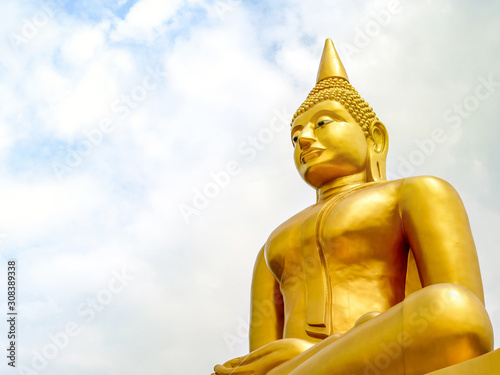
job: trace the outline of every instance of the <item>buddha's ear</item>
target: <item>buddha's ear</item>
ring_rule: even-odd
[[[380,154],[387,154],[388,148],[388,133],[383,123],[377,120],[373,121],[369,128],[369,133],[373,141],[371,147],[375,153]]]
[[[370,137],[367,139],[369,148],[368,152],[367,175],[367,181],[379,181],[386,180],[386,159],[388,148],[388,133],[383,123],[377,120],[370,123],[369,131]]]

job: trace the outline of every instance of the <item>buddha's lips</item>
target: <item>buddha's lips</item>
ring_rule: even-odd
[[[322,149],[311,149],[304,153],[302,153],[300,159],[302,164],[304,164],[313,159],[319,156],[324,150]]]

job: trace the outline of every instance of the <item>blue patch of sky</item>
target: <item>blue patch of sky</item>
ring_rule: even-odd
[[[81,19],[89,21],[99,22],[104,19],[109,19],[110,13],[111,13],[120,18],[124,18],[129,11],[131,7],[140,0],[111,1],[103,2],[99,0],[69,1],[71,0],[54,0],[63,4],[62,6],[67,13]]]
[[[173,45],[177,39],[189,39],[193,24],[198,27],[208,23],[207,14],[206,10],[200,6],[185,6],[180,9],[173,17],[164,23],[165,31],[157,36],[152,44],[146,43],[141,39],[137,40],[131,38],[118,41],[107,40],[110,47],[116,47],[125,48],[134,52],[134,55],[138,57],[141,61],[159,61],[164,57],[164,53],[168,51]]]
[[[14,143],[11,151],[6,161],[9,173],[13,176],[24,175],[38,171],[45,170],[52,167],[52,163],[56,160],[64,163],[69,145],[65,142],[52,138],[29,137],[24,139],[19,140]]]
[[[180,9],[175,16],[175,22],[170,21],[172,28],[170,31],[172,37],[187,36],[192,28],[193,24],[199,27],[207,23],[207,13],[206,9],[200,6],[194,7],[187,7],[187,6]]]
[[[126,15],[127,15],[129,11],[138,1],[139,0],[134,0],[132,1],[130,0],[125,2],[118,7],[120,8],[115,9],[115,15],[116,15],[121,18],[124,19]]]
[[[282,11],[286,6],[286,2],[282,1],[275,1],[271,2],[264,0],[220,0],[230,5],[233,4],[237,7],[238,6],[243,5],[250,9],[262,14],[263,15],[268,15],[272,11],[277,10]]]
[[[108,190],[113,192],[113,196],[130,201],[142,201],[145,195],[146,187],[152,181],[148,181],[147,175],[139,170],[124,171],[119,168],[112,167],[122,160],[105,157],[107,167],[95,169],[96,164],[83,156],[80,163],[74,168],[70,168],[67,164],[68,157],[72,156],[80,157],[78,151],[82,145],[82,140],[76,141],[72,144],[53,138],[49,138],[46,134],[44,138],[36,136],[16,141],[5,163],[7,167],[7,172],[14,178],[30,181],[37,181],[49,179],[56,180],[69,177],[74,173],[92,170],[93,175],[108,183]]]
[[[152,50],[150,45],[142,40],[127,39],[116,42],[108,40],[109,47],[121,47],[133,50],[135,54],[145,54],[151,56],[158,55],[163,52],[161,47],[170,44],[177,38],[188,37],[193,24],[198,27],[207,21],[207,13],[205,7],[198,5],[186,4],[170,19],[165,22],[164,26],[167,26],[165,33],[159,34],[155,41],[155,48]],[[103,20],[109,20],[111,14],[124,19],[132,7],[141,0],[118,1],[103,4],[100,0],[88,0],[76,2],[72,2],[68,0],[53,0],[63,2],[63,7],[67,14],[91,24],[96,24]]]
[[[239,6],[245,6],[249,13],[250,18],[262,49],[262,57],[274,65],[276,61],[276,53],[280,50],[281,46],[280,42],[273,38],[269,38],[267,31],[286,24],[287,22],[288,13],[284,10],[287,6],[285,2],[281,1],[271,3],[262,1],[241,1]],[[315,38],[309,35],[305,35],[303,30],[291,30],[291,33],[298,34],[300,37],[301,41],[308,45],[315,43]]]
[[[139,0],[117,1],[111,3],[104,3],[97,0],[74,1],[64,0],[56,0],[61,2],[64,9],[69,15],[88,21],[100,22],[104,19],[109,19],[111,14],[122,19],[124,19],[134,5],[139,2]],[[186,29],[194,23],[188,23],[200,21],[206,16],[206,12],[202,6],[196,5],[194,7],[191,5],[186,5],[180,10],[176,16],[181,18],[186,17],[183,25]]]

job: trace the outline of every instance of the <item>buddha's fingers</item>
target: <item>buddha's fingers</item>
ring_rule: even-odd
[[[371,311],[373,312],[369,312],[363,315],[355,322],[354,327],[360,326],[362,324],[368,321],[381,314],[381,312],[375,311]]]
[[[216,365],[214,368],[216,375],[254,375],[255,371],[251,369],[248,369],[247,366],[231,367],[226,367],[222,365]]]
[[[247,356],[237,357],[230,360],[224,363],[222,366],[232,368],[239,366],[248,356],[247,354]]]
[[[235,358],[230,360],[223,364],[224,367],[233,368],[243,365],[248,365],[265,357],[281,349],[281,345],[283,340],[279,340],[281,341],[271,343],[260,348],[255,350],[247,355]]]
[[[215,366],[214,370],[215,370],[217,375],[262,375],[266,374],[274,368],[286,361],[285,357],[282,353],[263,357],[257,361],[250,363],[241,365],[234,367],[227,367],[220,365]]]

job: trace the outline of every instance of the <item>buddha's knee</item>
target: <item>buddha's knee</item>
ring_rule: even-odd
[[[425,288],[409,296],[404,303],[404,314],[405,326],[412,334],[425,335],[427,344],[438,350],[443,350],[443,354],[450,355],[452,362],[464,360],[486,353],[493,349],[493,329],[488,315],[482,302],[471,292],[466,288],[453,284],[437,284]]]

